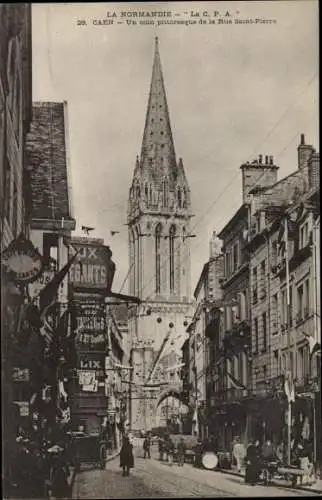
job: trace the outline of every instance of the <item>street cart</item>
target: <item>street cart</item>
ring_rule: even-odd
[[[71,445],[71,454],[73,457],[73,461],[78,473],[81,469],[82,464],[91,464],[104,470],[107,460],[107,442],[106,437],[98,433],[88,435],[84,433],[76,432],[72,434]]]

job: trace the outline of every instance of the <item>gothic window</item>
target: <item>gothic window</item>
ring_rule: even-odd
[[[146,200],[148,197],[148,185],[149,184],[145,183],[145,194]]]
[[[150,183],[149,191],[149,195],[150,203],[152,203],[152,186]]]
[[[187,206],[187,195],[186,190],[187,189],[183,188],[183,204],[182,202],[183,208],[186,208]]]
[[[138,184],[136,187],[136,195],[138,199],[140,196],[140,187]]]
[[[176,231],[175,226],[171,226],[169,234],[169,241],[170,269],[170,293],[173,293],[175,288],[175,233]]]
[[[161,233],[162,229],[161,224],[158,224],[156,228],[155,235],[155,254],[156,276],[156,293],[159,294],[161,290]]]
[[[178,194],[177,192],[178,201],[178,205],[180,209],[182,205],[182,195],[181,190],[182,189],[178,188]]]

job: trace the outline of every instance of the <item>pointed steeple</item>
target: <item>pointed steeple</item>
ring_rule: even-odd
[[[152,167],[155,168],[162,164],[167,170],[176,169],[176,161],[175,152],[171,128],[168,108],[160,58],[158,36],[155,39],[155,49],[152,75],[149,98],[142,144],[141,155],[141,162],[144,163],[148,160],[152,161]]]

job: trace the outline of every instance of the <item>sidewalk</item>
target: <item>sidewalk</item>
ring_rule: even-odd
[[[77,474],[77,468],[73,466],[70,466],[70,472],[69,483],[71,490],[72,491],[75,481]],[[114,452],[106,457],[106,462],[108,462],[116,458],[119,454],[120,453],[120,449],[118,449],[118,450]]]
[[[311,486],[309,485],[297,486],[296,489],[299,490],[315,493],[321,494],[322,496],[322,479],[318,478],[317,478],[315,483]],[[223,473],[236,476],[243,477],[245,476],[245,468],[244,470],[243,468],[241,472],[237,472],[237,470],[233,468],[234,469],[216,469],[219,471]],[[292,488],[289,483],[285,480],[281,479],[273,479],[272,484],[276,485],[276,486],[288,488]]]

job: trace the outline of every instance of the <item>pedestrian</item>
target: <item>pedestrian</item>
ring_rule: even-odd
[[[237,472],[241,472],[242,467],[244,462],[245,454],[245,449],[244,445],[240,442],[240,439],[238,435],[235,440],[235,443],[233,449],[233,454],[236,461],[236,464]]]
[[[264,462],[268,462],[274,460],[276,455],[275,454],[273,447],[272,442],[268,439],[264,444],[262,448],[262,458]]]
[[[159,459],[161,461],[163,461],[164,455],[164,446],[165,448],[164,439],[163,441],[162,437],[159,437],[158,443]]]
[[[166,447],[167,451],[167,454],[168,462],[171,466],[173,462],[174,452],[174,444],[170,436],[169,436]]]
[[[285,448],[284,443],[282,440],[278,445],[276,449],[276,455],[280,463],[284,463],[285,453]]]
[[[261,469],[260,460],[260,454],[259,441],[255,440],[249,445],[247,449],[246,460],[246,464],[245,483],[253,485],[259,481],[259,477]]]
[[[183,436],[181,437],[177,446],[178,460],[178,466],[183,466],[184,464],[185,455],[186,447]]]
[[[124,435],[122,441],[122,445],[120,453],[120,465],[123,469],[123,471],[122,475],[125,476],[129,476],[130,472],[130,468],[134,468],[133,446],[128,435]]]
[[[150,457],[151,459],[150,450],[151,443],[150,441],[150,437],[151,436],[147,435],[144,440],[143,445],[144,455],[144,457],[145,459],[147,455],[149,459]]]

